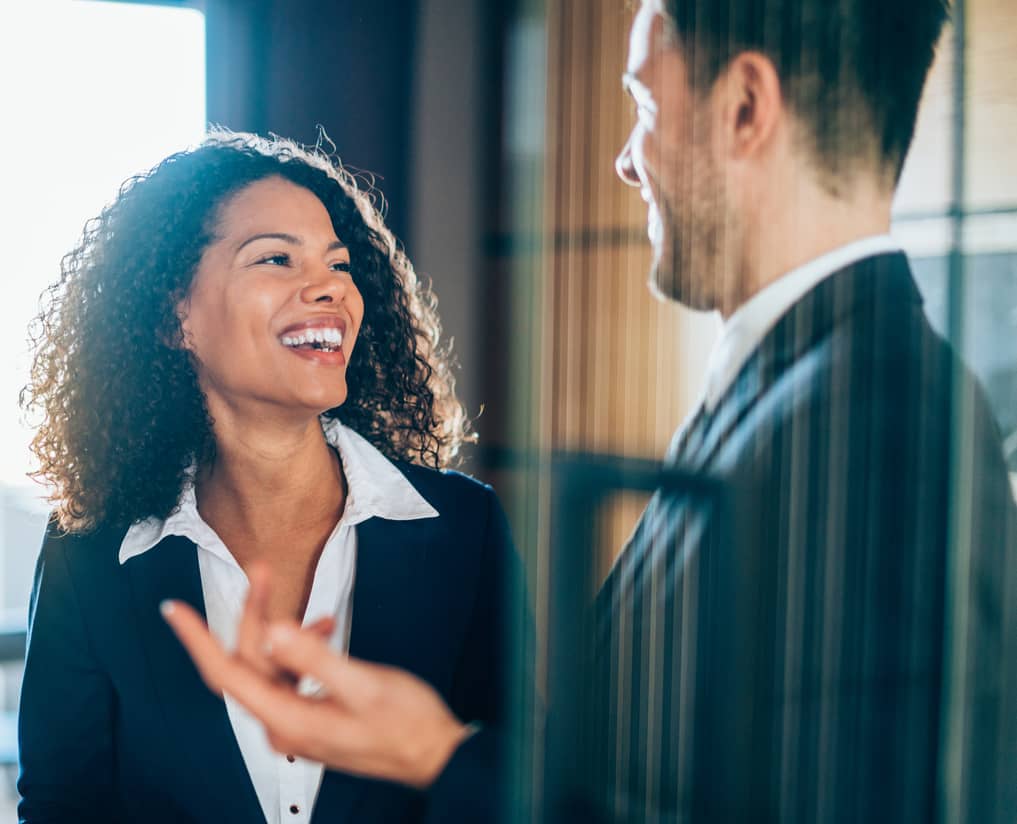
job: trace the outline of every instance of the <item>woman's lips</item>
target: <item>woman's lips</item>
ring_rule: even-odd
[[[346,330],[346,322],[341,316],[331,315],[320,315],[311,317],[292,324],[283,329],[279,334],[280,338],[286,336],[296,335],[304,331],[322,329],[338,329],[341,335],[345,338]]]
[[[298,356],[323,366],[344,366],[346,362],[345,356],[341,348],[334,351],[325,351],[325,350],[285,347],[292,353]]]
[[[346,328],[344,320],[335,315],[311,317],[287,327],[277,336],[281,344],[295,354],[322,365],[340,366],[346,363],[342,348]]]

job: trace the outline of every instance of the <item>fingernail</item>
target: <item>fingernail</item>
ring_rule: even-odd
[[[168,617],[173,614],[175,607],[173,600],[164,600],[160,603],[159,608],[161,613],[164,617]]]

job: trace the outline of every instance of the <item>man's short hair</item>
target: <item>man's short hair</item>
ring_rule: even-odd
[[[749,50],[763,52],[774,64],[780,76],[783,93],[809,133],[821,171],[836,174],[860,159],[876,159],[884,172],[892,171],[897,181],[914,132],[920,98],[949,9],[949,0],[665,0],[664,5],[691,70],[695,89],[708,89],[736,54]]]

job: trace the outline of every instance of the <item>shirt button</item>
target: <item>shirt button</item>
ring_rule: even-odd
[[[286,759],[290,764],[295,763],[296,757],[290,754],[286,754]]]
[[[290,813],[295,815],[299,813],[300,809],[297,805],[293,804],[289,808]]]

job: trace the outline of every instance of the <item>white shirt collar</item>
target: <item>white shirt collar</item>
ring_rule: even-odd
[[[708,366],[704,402],[707,411],[712,411],[736,378],[742,367],[767,334],[796,302],[828,276],[860,260],[877,255],[901,251],[899,246],[888,234],[863,238],[840,247],[793,270],[758,292],[732,314],[725,323],[717,343],[712,350]]]
[[[363,437],[337,420],[322,418],[322,427],[327,442],[338,451],[347,481],[348,491],[341,522],[351,526],[375,517],[399,521],[438,517],[439,513],[423,497],[395,465]],[[119,558],[120,564],[149,550],[170,534],[185,537],[216,554],[228,553],[223,543],[201,517],[197,508],[193,479],[189,479],[182,489],[177,508],[164,520],[154,517],[131,525],[121,544]]]

